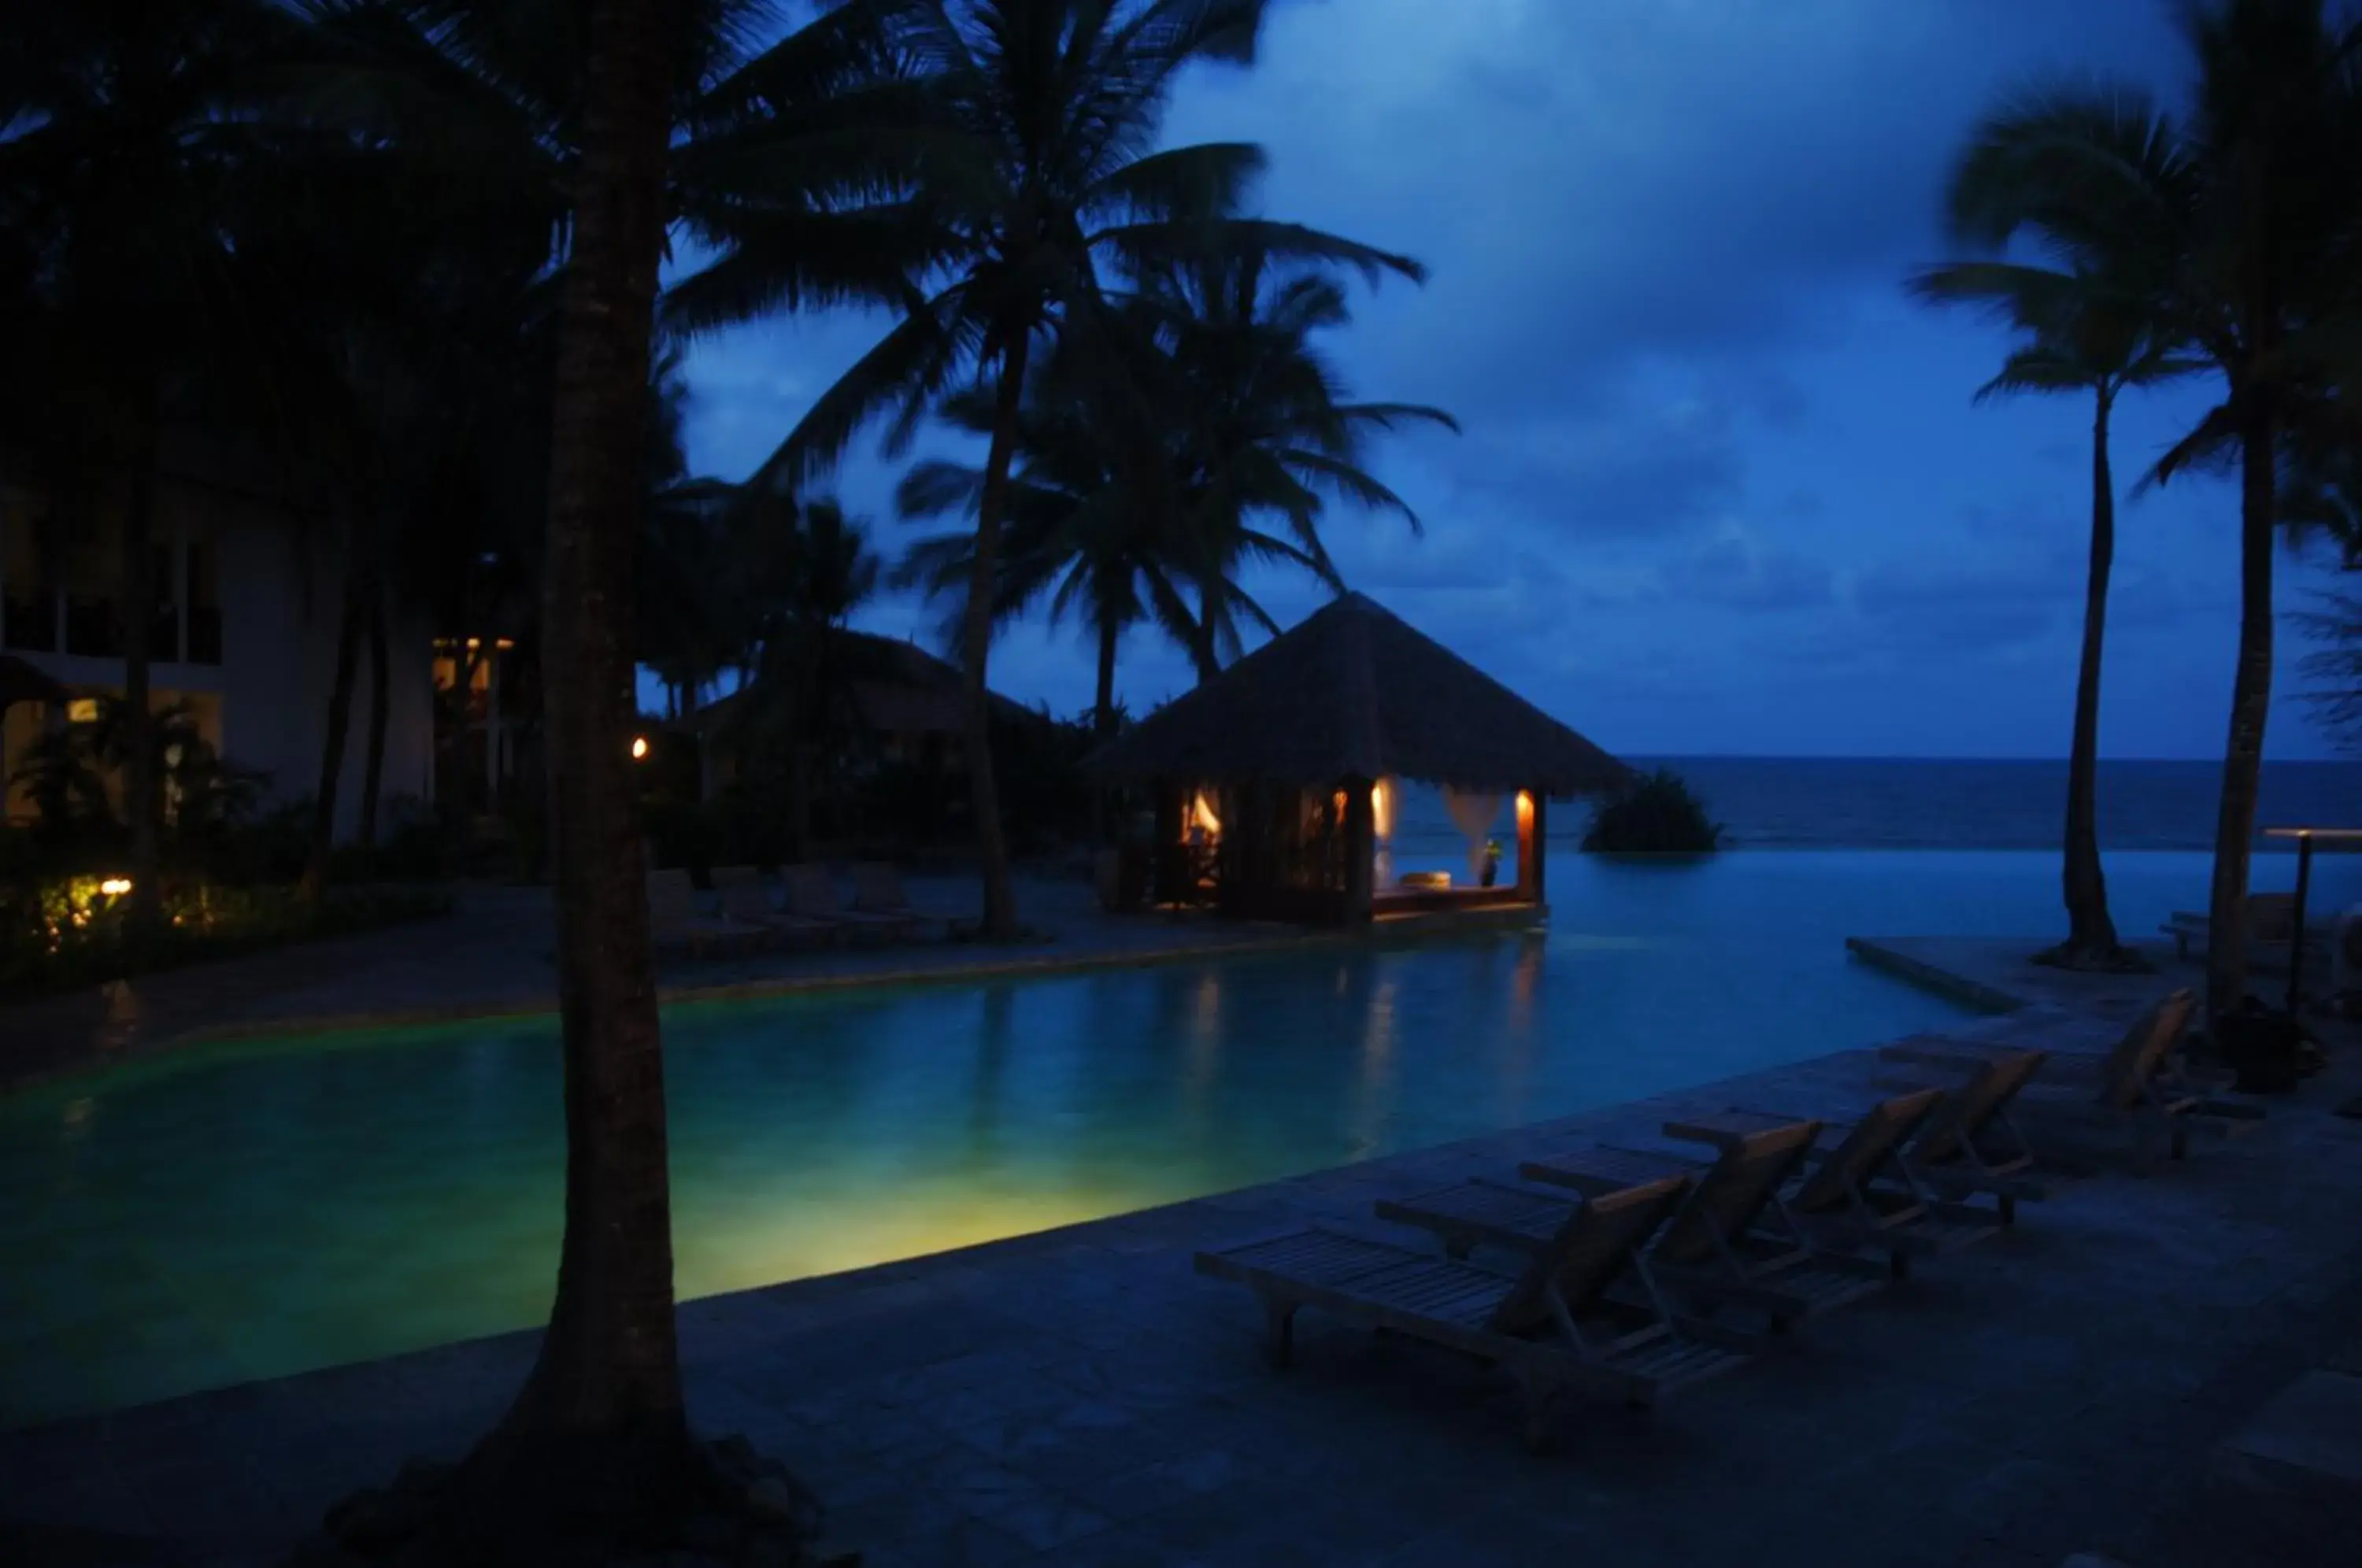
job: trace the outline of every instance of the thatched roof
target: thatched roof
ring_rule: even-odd
[[[1094,754],[1085,767],[1110,783],[1170,778],[1198,782],[1266,781],[1310,787],[1385,776],[1474,789],[1533,789],[1562,796],[1620,789],[1631,776],[1623,764],[1364,596],[1349,592]]]

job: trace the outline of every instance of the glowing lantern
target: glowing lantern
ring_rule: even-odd
[[[631,744],[630,754],[635,761],[645,760],[649,754],[650,746],[646,735],[635,736]]]
[[[1518,828],[1521,835],[1530,833],[1534,821],[1535,802],[1531,792],[1521,790],[1516,796],[1515,805]]]
[[[99,890],[104,896],[117,897],[127,895],[131,891],[133,884],[129,878],[121,877],[112,877],[100,881]]]

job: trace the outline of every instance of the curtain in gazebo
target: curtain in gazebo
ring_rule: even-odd
[[[1468,845],[1469,880],[1472,886],[1481,882],[1487,836],[1500,807],[1500,792],[1456,789],[1447,785],[1441,790],[1446,811]]]

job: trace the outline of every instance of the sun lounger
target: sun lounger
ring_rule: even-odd
[[[1884,1254],[1897,1277],[1907,1274],[1909,1259],[1916,1253],[1952,1250],[2000,1229],[1991,1211],[1974,1211],[1933,1198],[1911,1178],[1899,1155],[1900,1145],[1931,1114],[1941,1097],[1940,1089],[1913,1091],[1850,1110],[1842,1123],[1824,1123],[1824,1130],[1840,1133],[1834,1147],[1813,1149],[1783,1197],[1792,1218],[1808,1240],[1835,1253],[1871,1246]],[[1528,1254],[1548,1236],[1574,1199],[1540,1188],[1479,1180],[1409,1200],[1379,1202],[1379,1217],[1420,1226],[1436,1232],[1452,1255],[1463,1255],[1479,1244]],[[1770,1129],[1809,1119],[1792,1114],[1734,1110],[1732,1116],[1750,1118]]]
[[[2105,1056],[2081,1069],[2070,1068],[2066,1080],[2022,1085],[2014,1099],[2015,1108],[2042,1124],[2079,1123],[2122,1128],[2130,1134],[2136,1154],[2145,1165],[2152,1155],[2152,1143],[2161,1143],[2174,1159],[2186,1154],[2192,1117],[2206,1098],[2177,1078],[2165,1066],[2194,1011],[2195,997],[2186,989],[2173,992],[2139,1018]],[[1973,1067],[1997,1052],[1990,1046],[1901,1042],[1882,1051],[1882,1056],[1929,1065]]]
[[[1752,1342],[1724,1330],[1675,1319],[1652,1286],[1640,1246],[1678,1206],[1689,1182],[1678,1175],[1660,1176],[1567,1209],[1518,1274],[1504,1274],[1434,1253],[1328,1229],[1317,1229],[1195,1256],[1199,1273],[1248,1285],[1262,1300],[1266,1315],[1266,1352],[1275,1365],[1288,1364],[1295,1314],[1307,1306],[1478,1357],[1507,1369],[1524,1395],[1528,1442],[1539,1446],[1547,1434],[1550,1408],[1560,1392],[1611,1396],[1637,1408],[1742,1363]],[[1649,1304],[1639,1307],[1610,1299],[1608,1288],[1628,1275],[1638,1278]]]
[[[1780,1191],[1798,1173],[1821,1128],[1814,1121],[1769,1122],[1764,1119],[1725,1115],[1667,1123],[1668,1135],[1710,1138],[1720,1149],[1715,1160],[1702,1166],[1666,1151],[1598,1147],[1575,1151],[1520,1165],[1521,1176],[1591,1193],[1685,1167],[1695,1171],[1695,1186],[1648,1254],[1652,1273],[1661,1286],[1706,1307],[1733,1302],[1760,1310],[1778,1327],[1818,1315],[1882,1287],[1890,1276],[1888,1263],[1830,1251],[1807,1240],[1788,1212]]]
[[[649,871],[647,884],[653,941],[658,951],[683,950],[696,956],[713,947],[743,947],[759,941],[764,933],[762,928],[703,912],[698,908],[695,890],[686,869]]]
[[[784,867],[783,874],[788,911],[800,918],[830,921],[850,934],[866,933],[887,941],[907,933],[913,925],[909,917],[872,913],[846,907],[840,900],[833,883],[825,867],[818,865],[800,865]]]
[[[2046,1200],[2061,1187],[2091,1175],[2090,1170],[2038,1156],[2011,1117],[2010,1107],[2048,1061],[2047,1052],[1985,1046],[1966,1052],[1937,1043],[1900,1042],[1881,1051],[1885,1059],[1918,1067],[1918,1072],[1882,1070],[1870,1081],[1890,1091],[1937,1087],[1946,1094],[1906,1150],[1913,1174],[1939,1196],[1981,1195],[1994,1198],[1997,1217],[2003,1224],[2014,1223],[2016,1202]]]
[[[1873,1099],[1805,1107],[1785,1095],[1778,1106],[1733,1108],[1736,1113],[1759,1115],[1768,1121],[1819,1121],[1825,1140],[1806,1152],[1808,1168],[1784,1195],[1789,1212],[1807,1236],[1829,1243],[1873,1248],[1887,1254],[1898,1278],[1908,1274],[1911,1258],[1924,1253],[1948,1253],[1998,1232],[2006,1221],[1999,1210],[1945,1200],[1930,1191],[1915,1172],[1905,1148],[1940,1113],[1947,1090],[1926,1086]]]
[[[748,866],[716,867],[711,874],[722,914],[727,919],[789,937],[814,941],[831,938],[840,928],[837,922],[783,911],[773,900],[771,889],[757,868]]]
[[[896,867],[887,862],[856,863],[853,868],[854,896],[849,909],[856,914],[901,922],[908,930],[917,931],[930,920],[911,904]]]

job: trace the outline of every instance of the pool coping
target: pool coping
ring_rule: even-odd
[[[2037,999],[2023,996],[1901,951],[1888,943],[1896,940],[1848,936],[1844,947],[1865,963],[1933,992],[1990,1013],[2010,1013],[2037,1005]]]

